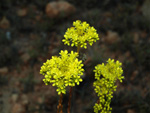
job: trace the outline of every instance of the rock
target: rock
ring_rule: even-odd
[[[76,11],[75,7],[69,3],[64,1],[60,1],[58,4],[59,10],[61,14],[64,13],[64,15],[68,16]]]
[[[126,55],[119,55],[118,60],[123,63],[124,63],[125,59],[126,59],[125,56]]]
[[[18,94],[13,94],[11,98],[11,102],[16,103],[18,99]]]
[[[0,97],[4,96],[3,95],[2,91],[1,93],[0,91]]]
[[[59,49],[55,48],[53,50],[52,48],[51,54],[54,55],[58,54]]]
[[[112,44],[118,41],[119,41],[120,38],[119,37],[118,33],[110,31],[108,31],[106,36],[105,37],[105,42],[108,44]]]
[[[134,70],[131,76],[130,80],[134,80],[137,76],[139,73],[139,71],[138,70]]]
[[[11,32],[7,31],[6,34],[6,38],[9,40],[11,40],[12,36],[11,38]]]
[[[21,57],[21,58],[25,64],[26,63],[30,60],[30,55],[28,53],[24,53]]]
[[[145,19],[146,17],[149,22],[150,22],[150,11],[149,13],[150,9],[150,6],[149,8],[150,4],[150,0],[145,0],[143,5],[142,6],[141,10],[143,15],[145,16]]]
[[[76,10],[76,8],[72,5],[69,3],[65,1],[55,1],[57,2],[53,1],[55,2],[51,2],[47,4],[46,8],[45,12],[46,11],[47,16],[51,18],[62,17],[66,17],[75,12]]]
[[[135,111],[131,109],[129,109],[128,108],[127,113],[135,113]]]
[[[28,15],[27,14],[27,8],[25,8],[17,10],[17,15],[21,17]]]
[[[10,27],[10,23],[8,19],[5,17],[4,16],[0,22],[0,28],[4,29],[8,29]]]
[[[39,104],[43,104],[43,100],[40,96],[37,100],[37,101]]]
[[[142,31],[140,34],[140,37],[144,39],[145,38],[147,37],[147,32],[146,31]]]
[[[0,69],[0,74],[4,74],[8,73],[8,68],[7,67],[3,67],[1,68]]]
[[[23,94],[21,97],[21,101],[22,105],[27,105],[29,103],[27,95]]]
[[[114,15],[110,12],[106,12],[102,15],[105,17],[112,17]]]
[[[139,34],[138,33],[134,33],[133,37],[133,41],[136,45],[139,41]]]
[[[128,59],[131,55],[130,51],[127,51],[125,54],[125,55]]]
[[[17,81],[13,84],[17,87],[20,88],[21,86],[21,85],[20,81]]]
[[[12,108],[11,113],[26,113],[25,107],[22,105],[18,103],[14,104]]]
[[[53,18],[57,17],[59,15],[59,11],[57,7],[57,2],[52,2],[48,4],[47,3],[46,9],[46,13],[48,17]]]

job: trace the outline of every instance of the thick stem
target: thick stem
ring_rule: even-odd
[[[72,93],[73,87],[70,87],[69,93],[69,97],[68,106],[68,111],[67,109],[68,112],[66,113],[70,113],[71,107],[71,103]]]
[[[63,113],[62,109],[63,109],[62,101],[63,97],[63,94],[61,92],[60,96],[59,103],[57,107],[57,113]]]

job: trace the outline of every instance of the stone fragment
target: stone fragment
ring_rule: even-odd
[[[43,104],[43,100],[40,96],[37,100],[37,101],[39,104]]]
[[[0,69],[0,74],[4,74],[8,73],[8,68],[7,67],[3,67],[1,68]]]
[[[11,97],[11,101],[12,103],[16,103],[18,99],[18,94],[13,94]]]
[[[8,19],[5,17],[4,16],[0,22],[0,28],[4,29],[8,29],[10,27],[10,23]]]
[[[139,73],[139,71],[138,70],[134,70],[130,78],[130,80],[134,80],[137,76]]]
[[[133,40],[133,41],[136,45],[139,41],[139,34],[138,33],[134,33]]]
[[[24,106],[18,103],[15,103],[12,108],[11,113],[26,113],[26,111]]]
[[[27,8],[21,8],[23,9],[18,9],[17,11],[17,15],[21,17],[28,15],[27,14]]]
[[[21,102],[23,105],[27,105],[29,102],[27,95],[23,94],[21,97]]]
[[[30,59],[30,55],[28,53],[24,53],[21,57],[21,58],[24,63],[27,63]]]
[[[150,22],[150,11],[149,13],[150,10],[150,6],[149,8],[150,4],[150,0],[145,0],[141,8],[142,13],[149,22]]]
[[[4,96],[3,95],[2,91],[1,93],[0,91],[0,97]]]
[[[119,61],[123,63],[124,63],[125,59],[126,59],[125,55],[119,55],[118,58]]]
[[[125,54],[126,58],[130,57],[131,55],[130,51],[127,51]]]
[[[129,109],[128,108],[127,113],[135,113],[135,111],[131,109]]]
[[[45,10],[48,17],[53,18],[62,17],[66,17],[75,12],[76,10],[76,8],[71,4],[65,1],[56,1],[48,3]]]
[[[105,42],[108,44],[112,44],[118,41],[119,41],[119,37],[118,33],[110,31],[108,31],[106,36],[105,37]]]

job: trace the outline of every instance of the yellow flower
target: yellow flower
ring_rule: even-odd
[[[58,94],[64,93],[65,95],[66,91],[66,87],[69,86],[75,86],[76,83],[78,86],[81,81],[82,83],[82,80],[80,76],[83,75],[83,70],[84,72],[82,61],[79,61],[77,57],[78,57],[78,54],[75,52],[71,51],[69,54],[67,50],[59,52],[61,53],[59,57],[55,56],[52,57],[52,59],[46,61],[41,68],[40,73],[41,74],[42,74],[46,77],[43,80],[46,85],[49,85],[47,84],[52,83],[52,85],[57,87],[57,90]]]
[[[103,63],[96,66],[95,67],[95,71],[94,69],[95,74],[95,78],[96,80],[93,84],[94,88],[95,86],[95,91],[99,97],[99,104],[96,103],[94,107],[94,112],[97,113],[99,112],[97,111],[101,111],[103,113],[108,112],[106,113],[111,113],[112,108],[110,106],[111,98],[113,97],[112,95],[114,90],[115,92],[117,85],[116,87],[115,83],[118,78],[121,83],[123,78],[124,79],[123,75],[122,77],[123,71],[121,67],[122,64],[118,61],[114,62],[114,60],[108,59],[106,66],[104,63]],[[101,107],[102,106],[104,107]]]
[[[76,20],[78,21],[73,22],[73,26],[75,27],[68,28],[64,36],[66,38],[61,41],[65,42],[63,43],[69,46],[71,45],[72,47],[74,46],[83,48],[87,48],[87,41],[92,47],[93,42],[97,42],[95,41],[99,40],[99,37],[95,28],[94,27],[90,27],[88,23],[84,22],[81,22],[80,20]]]

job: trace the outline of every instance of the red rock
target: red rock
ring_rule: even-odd
[[[52,2],[51,2],[47,4],[46,9],[47,10],[45,10],[48,17],[52,18],[61,17],[61,16],[66,17],[75,12],[75,10],[76,10],[74,6],[69,3],[65,1],[60,1],[54,2],[56,1]]]

